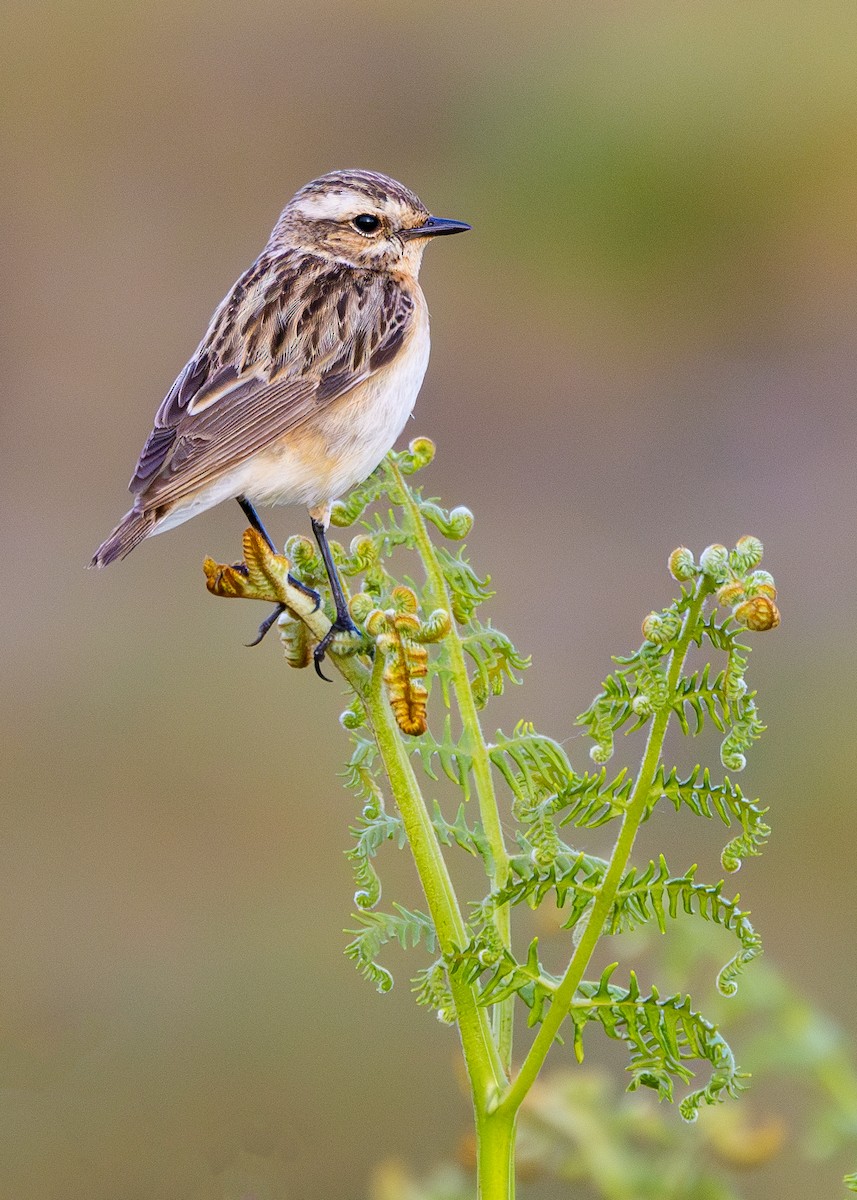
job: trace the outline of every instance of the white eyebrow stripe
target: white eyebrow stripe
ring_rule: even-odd
[[[308,196],[295,202],[293,206],[295,212],[308,219],[315,220],[324,219],[339,220],[347,216],[375,209],[375,204],[364,195],[351,189],[339,193],[327,192]]]

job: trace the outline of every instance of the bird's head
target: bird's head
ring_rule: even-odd
[[[286,206],[274,229],[271,240],[276,246],[300,249],[360,268],[403,271],[416,277],[427,241],[433,237],[469,230],[470,226],[462,222],[432,216],[419,198],[410,189],[382,174],[365,170],[343,170],[330,173],[305,185]]]

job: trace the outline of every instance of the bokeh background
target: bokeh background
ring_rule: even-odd
[[[769,730],[741,784],[770,803],[776,835],[766,856],[742,871],[741,889],[772,957],[854,1036],[854,752],[857,308],[857,10],[849,0],[502,2],[489,5],[181,0],[7,0],[2,16],[3,186],[2,625],[0,889],[0,1196],[24,1200],[364,1198],[373,1165],[393,1152],[423,1169],[449,1153],[468,1115],[454,1083],[454,1038],[410,1001],[404,962],[393,994],[379,999],[342,956],[352,888],[343,852],[355,806],[335,776],[347,751],[339,689],[285,669],[275,640],[246,651],[256,609],[216,602],[202,589],[201,557],[235,558],[243,523],[230,505],[143,546],[126,563],[98,575],[82,568],[127,505],[124,487],[157,405],[231,282],[259,251],[283,203],[301,183],[335,166],[372,166],[407,181],[437,213],[472,221],[474,233],[430,248],[422,277],[433,314],[433,359],[411,429],[438,442],[427,489],[477,512],[470,556],[499,589],[490,614],[535,664],[493,723],[527,716],[587,761],[572,727],[616,653],[637,645],[640,618],[671,595],[664,562],[671,548],[760,534],[781,590],[783,627],[757,642],[754,667]],[[790,1147],[800,1134],[800,1102],[790,1100],[790,1146],[744,1184],[753,1197],[834,1194],[848,1157],[824,1167],[801,1166]],[[659,825],[677,868],[700,856],[699,828]],[[270,519],[278,537],[307,528],[304,514],[283,510]],[[722,837],[706,827],[712,873]]]

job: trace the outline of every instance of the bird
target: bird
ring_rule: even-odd
[[[240,277],[217,308],[202,339],[161,403],[129,484],[134,504],[95,553],[89,566],[102,567],[126,556],[147,537],[169,530],[225,500],[236,498],[252,527],[276,550],[254,506],[304,504],[325,566],[336,610],[332,629],[314,651],[317,672],[334,632],[355,629],[326,539],[332,502],[371,474],[396,441],[412,411],[427,368],[430,346],[428,309],[418,278],[424,250],[431,239],[470,230],[466,222],[434,216],[412,190],[386,175],[363,168],[332,171],[304,185],[285,206],[260,256]],[[279,609],[260,628],[258,642],[279,614]]]

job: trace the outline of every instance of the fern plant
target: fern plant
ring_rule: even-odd
[[[670,1102],[681,1088],[680,1113],[686,1119],[742,1090],[746,1081],[725,1038],[687,996],[643,986],[621,957],[593,976],[592,960],[600,944],[646,924],[664,931],[679,913],[720,925],[734,937],[735,951],[715,980],[722,995],[734,994],[740,973],[762,950],[757,932],[722,882],[703,882],[692,863],[671,870],[664,857],[636,866],[631,857],[638,831],[660,805],[719,820],[731,831],[721,857],[726,873],[762,850],[769,833],[764,810],[732,781],[763,728],[747,678],[749,633],[775,628],[779,621],[773,578],[760,568],[763,547],[756,537],[743,537],[732,550],[713,544],[696,557],[681,547],[668,560],[679,593],[671,605],[644,618],[642,645],[616,663],[578,723],[591,740],[592,770],[575,768],[561,744],[525,723],[488,737],[479,714],[528,665],[507,637],[477,615],[492,593],[459,546],[473,522],[466,508],[444,509],[408,480],[434,457],[433,443],[417,438],[406,452],[390,454],[375,474],[333,510],[334,525],[359,527],[349,546],[333,545],[339,573],[352,584],[351,613],[365,633],[337,635],[331,654],[352,695],[342,719],[353,746],[343,778],[361,806],[351,831],[356,915],[347,954],[381,993],[394,985],[383,951],[388,942],[422,949],[426,959],[412,980],[416,1001],[458,1030],[471,1089],[478,1150],[478,1190],[483,1200],[510,1200],[514,1195],[514,1148],[517,1113],[555,1044],[567,1040],[578,1062],[597,1031],[626,1045],[631,1090],[646,1087]],[[306,667],[333,614],[329,596],[318,612],[287,576],[320,588],[325,574],[312,544],[292,537],[283,556],[273,555],[253,529],[244,535],[245,563],[232,566],[205,563],[209,591],[287,605],[278,626],[289,663]],[[514,908],[555,904],[568,933],[565,969],[552,973],[542,961],[537,937],[520,947],[511,934]],[[425,911],[382,901],[377,856],[389,844],[411,851],[425,895]],[[723,774],[700,766],[685,774],[663,760],[668,729],[694,736],[710,724],[720,731]],[[618,732],[646,731],[639,766],[609,771]],[[483,894],[463,897],[453,882],[458,854],[478,861],[484,874]],[[616,830],[611,853],[599,858],[584,847],[588,831],[610,825]],[[513,1033],[519,1015],[531,1032],[513,1056]],[[693,647],[713,660],[691,671],[686,662]],[[441,806],[442,778],[459,799]]]
[[[655,1095],[622,1096],[617,1081],[601,1065],[577,1067],[557,1054],[554,1068],[542,1074],[520,1109],[517,1154],[521,1174],[528,1182],[554,1182],[557,1195],[577,1194],[572,1185],[586,1185],[586,1194],[609,1200],[747,1200],[766,1188],[754,1172],[781,1158],[779,1174],[803,1161],[811,1169],[815,1193],[827,1195],[828,1165],[833,1157],[847,1161],[857,1143],[857,1072],[848,1039],[829,1012],[818,1011],[770,960],[756,964],[736,995],[711,994],[705,1005],[709,1019],[728,1021],[730,1033],[741,1040],[742,1058],[753,1073],[753,1093],[740,1104],[717,1106],[696,1126],[677,1121],[668,1107],[651,1103]],[[652,973],[674,982],[709,976],[713,966],[722,960],[722,935],[679,912],[665,939],[652,922],[634,937],[634,952]],[[427,1175],[418,1178],[394,1156],[378,1164],[370,1183],[370,1200],[474,1200],[469,1161],[469,1140],[460,1141],[455,1160],[436,1163]],[[799,1096],[802,1120],[796,1128],[793,1103]]]

